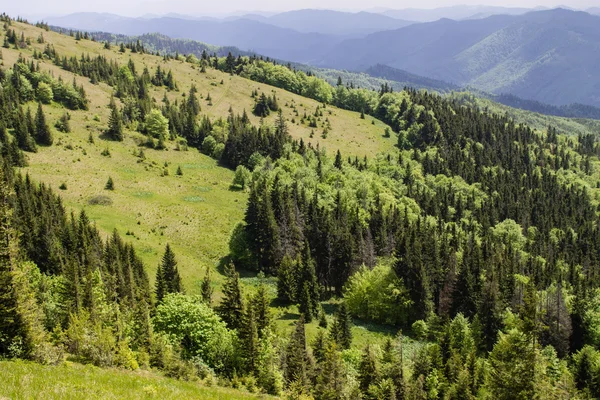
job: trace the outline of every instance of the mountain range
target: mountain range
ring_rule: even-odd
[[[457,21],[444,19],[429,23],[415,24],[398,30],[378,32],[361,39],[348,40],[336,46],[319,64],[324,67],[358,70],[364,70],[376,64],[383,64],[416,74],[494,93],[509,93],[525,98],[555,105],[578,103],[600,106],[600,74],[596,66],[600,63],[600,17],[583,12],[556,9],[529,13],[519,16],[498,15],[482,19]]]
[[[514,8],[458,6],[433,10],[383,10],[379,13],[352,13],[322,10],[301,10],[269,16],[250,14],[222,19],[178,16],[129,18],[111,14],[82,13],[47,19],[51,25],[90,31],[99,31],[132,35],[156,32],[175,38],[192,39],[219,46],[230,46],[278,59],[321,67],[364,72],[377,65],[402,70],[407,73],[462,87],[471,87],[494,94],[509,93],[522,98],[558,106],[574,103],[600,106],[600,73],[597,68],[600,61],[600,15],[600,9],[590,9],[586,12],[561,9],[533,11],[523,8]],[[439,16],[453,16],[429,22],[411,22]],[[488,13],[501,14],[484,17]]]

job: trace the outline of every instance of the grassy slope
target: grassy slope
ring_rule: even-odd
[[[30,166],[26,170],[34,179],[58,188],[64,181],[68,189],[61,194],[67,206],[76,210],[84,208],[103,233],[109,234],[115,227],[123,234],[130,230],[135,236],[134,243],[148,267],[151,280],[167,240],[173,245],[187,290],[195,293],[206,266],[215,266],[228,252],[228,239],[233,228],[243,217],[247,194],[229,190],[234,172],[217,165],[216,161],[193,150],[186,152],[175,151],[171,142],[169,151],[145,150],[147,160],[140,164],[135,154],[139,151],[133,139],[139,134],[130,132],[123,143],[107,142],[98,137],[107,125],[109,111],[107,107],[112,89],[106,85],[92,85],[87,78],[77,77],[78,84],[83,84],[90,101],[90,112],[72,111],[72,134],[55,133],[55,145],[29,155]],[[209,106],[205,99],[201,99],[202,112],[214,118],[227,117],[230,106],[236,111],[251,110],[254,100],[249,96],[254,88],[267,93],[276,90],[279,103],[289,121],[295,116],[291,107],[285,105],[295,104],[300,115],[313,113],[319,103],[272,87],[212,70],[203,75],[191,65],[180,61],[164,62],[160,57],[118,52],[116,47],[106,51],[101,44],[83,40],[78,42],[73,38],[52,32],[43,32],[46,42],[52,44],[60,55],[73,56],[102,54],[125,65],[131,56],[140,72],[146,65],[152,75],[158,64],[174,72],[180,91],[167,93],[171,101],[181,98],[194,83],[203,97],[210,93],[213,105]],[[332,128],[326,140],[319,136],[322,129],[316,130],[313,140],[309,138],[311,130],[307,125],[289,124],[292,136],[326,148],[331,152],[339,149],[346,155],[371,156],[394,147],[394,139],[383,139],[384,124],[369,118],[361,120],[358,113],[328,107],[324,114],[331,122]],[[42,31],[32,26],[15,23],[15,29],[32,39],[34,47],[40,50],[45,46],[34,42]],[[74,75],[43,61],[40,68],[71,82]],[[89,206],[89,199],[98,195],[109,195],[114,203],[109,206]],[[53,124],[64,111],[59,105],[45,106],[49,123]],[[3,49],[4,62],[7,67],[16,62],[19,52],[13,49]],[[115,180],[116,191],[108,193],[102,189],[109,175]],[[153,89],[151,93],[159,103],[165,94],[164,89]],[[160,177],[165,162],[169,164],[170,176]],[[183,177],[174,175],[178,165],[183,169]],[[100,154],[107,147],[112,157],[105,157]],[[31,55],[32,49],[20,51],[26,57]],[[95,139],[94,145],[87,141],[91,132]],[[265,121],[270,124],[275,119],[273,114]],[[259,119],[251,115],[252,121],[258,125]],[[215,273],[217,284],[221,277]]]
[[[0,361],[0,399],[134,399],[192,399],[215,400],[240,399],[265,399],[270,397],[241,392],[237,390],[215,387],[208,387],[196,382],[185,382],[167,378],[146,371],[134,372],[112,369],[103,369],[91,366],[84,366],[79,364],[65,363],[59,366],[43,366],[39,364],[21,361]]]

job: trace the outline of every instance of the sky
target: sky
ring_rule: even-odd
[[[197,16],[222,16],[256,11],[275,12],[309,8],[330,9],[349,11],[355,11],[379,9],[428,8],[444,7],[459,4],[476,5],[480,4],[510,7],[534,7],[539,6],[552,7],[560,5],[564,5],[572,8],[581,9],[598,6],[598,0],[566,0],[562,1],[532,0],[377,0],[276,0],[219,0],[104,0],[100,1],[90,0],[25,0],[17,1],[1,0],[5,4],[0,6],[0,12],[6,12],[12,16],[24,16],[31,19],[67,14],[75,12],[107,12],[129,16],[141,16],[147,14],[163,14],[172,13],[187,14]]]

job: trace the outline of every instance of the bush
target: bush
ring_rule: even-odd
[[[412,325],[412,331],[415,338],[415,339],[420,340],[426,340],[428,336],[429,332],[428,326],[426,322],[422,320],[416,320]]]
[[[211,136],[207,136],[203,141],[202,146],[202,152],[207,155],[212,156],[212,155],[217,144],[215,138]]]
[[[371,270],[364,266],[350,278],[345,288],[345,299],[350,313],[357,317],[382,323],[395,325],[407,322],[411,301],[401,279],[399,279],[391,267],[387,265],[379,265]]]
[[[45,104],[49,104],[53,99],[54,97],[53,92],[51,86],[44,82],[40,82],[38,85],[36,92],[37,98],[39,101]]]
[[[108,206],[113,204],[112,200],[109,196],[103,195],[92,196],[88,201],[88,205],[97,205]]]
[[[230,365],[233,357],[233,333],[227,329],[225,324],[215,312],[198,297],[188,296],[180,294],[170,294],[164,298],[161,304],[157,307],[154,319],[154,326],[157,332],[161,332],[167,335],[172,344],[185,343],[182,350],[184,358],[200,357],[210,367],[219,371]]]

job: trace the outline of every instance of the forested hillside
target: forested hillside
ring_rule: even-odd
[[[447,97],[408,88],[397,92],[384,83],[377,91],[352,86],[340,78],[334,86],[315,76],[256,57],[176,54],[156,56],[140,42],[104,43],[86,33],[58,34],[42,23],[35,27],[3,16],[0,80],[0,239],[0,356],[49,364],[78,363],[157,373],[189,382],[180,389],[188,396],[236,396],[234,391],[211,392],[207,387],[217,385],[293,399],[463,399],[597,398],[600,391],[595,378],[600,372],[598,303],[600,299],[600,144],[596,135],[570,132],[557,126],[530,127],[464,96]],[[16,383],[9,371],[29,371],[28,363],[0,362],[0,375],[11,379],[0,395],[12,397]],[[123,393],[123,383],[108,372],[95,372],[106,384],[101,393]],[[154,380],[142,389],[147,394],[156,384],[169,389],[177,382]],[[77,369],[67,384],[71,389],[86,371]],[[132,388],[147,379],[131,372]]]

